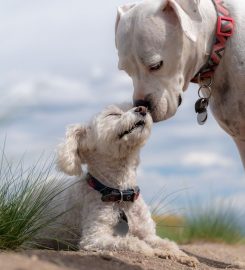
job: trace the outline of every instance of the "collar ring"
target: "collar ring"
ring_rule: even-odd
[[[123,192],[121,190],[117,190],[120,192],[120,196],[121,196],[119,201],[118,202],[118,203],[122,203],[123,201]]]

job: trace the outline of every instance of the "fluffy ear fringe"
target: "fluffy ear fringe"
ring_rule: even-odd
[[[57,168],[61,171],[69,175],[76,175],[78,176],[82,174],[82,170],[81,166],[82,160],[80,155],[79,154],[79,148],[81,139],[86,135],[86,128],[81,125],[75,125],[68,127],[66,134],[66,138],[64,142],[58,146]]]

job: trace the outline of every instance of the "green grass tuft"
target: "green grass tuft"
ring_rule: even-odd
[[[245,237],[243,228],[241,228],[239,218],[239,213],[233,208],[231,204],[229,205],[223,202],[218,203],[211,200],[208,205],[204,206],[204,207],[199,204],[194,205],[194,203],[189,202],[187,206],[183,209],[170,210],[169,208],[178,197],[180,192],[185,190],[184,188],[168,194],[164,194],[164,186],[153,198],[150,203],[152,211],[152,216],[156,223],[156,227],[157,233],[160,237],[172,239],[178,243],[183,244],[195,242],[221,242],[230,244],[241,243],[245,243]],[[180,213],[184,211],[185,215],[180,215]]]
[[[186,222],[186,229],[187,239],[192,242],[200,240],[210,242],[224,242],[230,244],[237,243],[243,239],[242,231],[238,220],[237,215],[234,210],[230,207],[223,204],[213,207],[207,207],[202,209],[201,207],[197,210],[194,211],[191,215],[187,217]]]
[[[46,162],[41,165],[40,160],[34,165],[25,170],[23,167],[22,162],[15,164],[10,164],[7,159],[3,151],[0,161],[0,249],[16,249],[20,247],[26,247],[35,244],[35,238],[42,229],[54,223],[58,216],[54,216],[56,205],[51,206],[51,202],[53,202],[54,198],[64,191],[64,187],[60,186],[59,176],[51,177],[51,172],[53,168],[53,162]]]
[[[157,224],[157,232],[159,236],[163,237],[167,237],[179,243],[183,244],[197,242],[220,242],[224,243],[231,244],[239,243],[244,241],[244,235],[242,232],[242,228],[240,227],[236,212],[231,208],[224,205],[219,205],[221,206],[201,208],[203,207],[197,207],[196,210],[190,209],[191,214],[186,217],[172,216],[155,217]]]

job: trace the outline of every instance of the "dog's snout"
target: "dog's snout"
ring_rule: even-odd
[[[150,109],[150,105],[149,101],[143,100],[134,100],[134,106],[137,107],[143,106],[144,107],[148,109],[149,111]]]
[[[138,106],[135,110],[135,112],[141,114],[139,115],[145,116],[147,113],[147,108],[143,106]]]

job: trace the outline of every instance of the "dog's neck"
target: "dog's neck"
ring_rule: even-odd
[[[96,158],[88,159],[87,162],[88,166],[87,169],[90,174],[94,177],[100,181],[105,185],[113,188],[122,189],[128,189],[136,186],[136,172],[139,161],[139,152],[135,150],[135,152],[124,158],[118,159],[114,159],[111,157],[102,156],[96,155]]]
[[[195,61],[192,66],[194,67],[193,71],[192,72],[192,76],[196,75],[196,74],[207,62],[209,58],[214,41],[216,29],[217,19],[217,13],[214,6],[213,2],[211,0],[207,1],[200,1],[200,9],[202,14],[202,18],[203,18],[202,22],[199,26],[199,35],[196,42],[188,42],[191,44],[191,48],[188,48],[191,53],[194,57]]]

